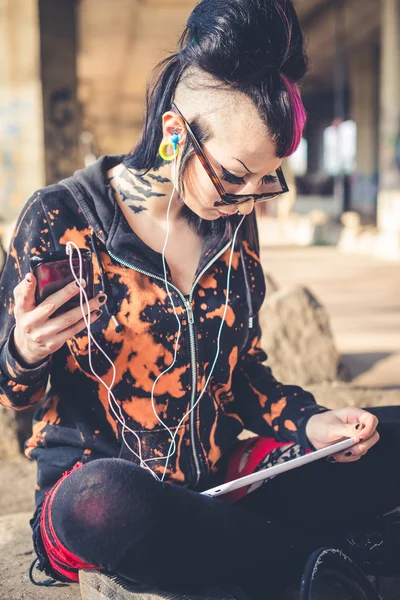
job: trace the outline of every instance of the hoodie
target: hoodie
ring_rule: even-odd
[[[5,406],[19,411],[39,402],[33,423],[32,435],[25,443],[25,456],[37,462],[36,505],[42,504],[46,493],[63,474],[78,462],[117,457],[136,462],[140,438],[142,457],[156,474],[162,475],[165,468],[165,480],[199,490],[205,489],[218,472],[221,459],[234,449],[238,436],[245,427],[259,435],[310,447],[304,432],[308,419],[321,410],[311,394],[294,385],[284,385],[276,380],[265,362],[267,357],[259,345],[261,335],[258,316],[265,294],[265,281],[258,250],[243,238],[233,252],[228,310],[222,328],[220,350],[212,376],[204,389],[216,352],[218,334],[224,312],[232,238],[226,233],[209,240],[201,256],[190,295],[185,297],[174,284],[167,264],[167,276],[171,296],[181,323],[181,335],[175,364],[157,382],[154,393],[154,411],[151,401],[151,389],[156,378],[173,363],[178,324],[165,285],[161,254],[148,247],[132,230],[115,200],[105,172],[122,161],[123,156],[103,156],[92,166],[76,172],[74,176],[38,191],[28,200],[18,220],[0,284],[2,312],[0,332],[0,401]],[[30,269],[30,257],[65,250],[68,240],[91,253],[94,275],[94,293],[105,292],[108,298],[103,314],[91,327],[97,342],[114,363],[116,376],[113,390],[118,406],[110,409],[107,391],[90,371],[88,357],[88,337],[86,329],[74,336],[40,365],[30,368],[21,363],[13,346],[13,290]],[[95,369],[109,385],[112,377],[112,368],[98,349],[93,345],[92,358]],[[171,432],[175,437],[175,451],[166,462],[171,445]],[[117,409],[124,416],[125,426],[116,418]],[[181,422],[183,416],[194,406],[192,412]]]

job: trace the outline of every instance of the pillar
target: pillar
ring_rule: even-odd
[[[349,81],[351,88],[351,118],[355,121],[357,128],[356,168],[351,180],[351,208],[360,214],[368,222],[375,222],[376,217],[378,167],[378,140],[379,136],[378,129],[379,77],[378,49],[372,44],[368,43],[361,47],[353,50],[350,54],[349,58],[350,74]]]
[[[400,0],[382,0],[381,66],[380,97],[380,189],[378,199],[378,226],[387,235],[388,245],[395,246],[400,250],[400,175],[399,152],[400,126],[400,71],[399,67],[400,45]]]
[[[79,146],[80,124],[81,118],[77,95],[76,55],[77,51],[76,18],[76,0],[39,0],[39,14],[41,38],[41,66],[43,101],[45,158],[46,184],[52,184],[72,174],[80,166]]]
[[[326,122],[318,117],[311,114],[307,123],[306,129],[307,145],[307,173],[312,176],[317,175],[324,171],[324,131],[327,125]]]
[[[1,51],[0,62],[0,219],[10,221],[16,217],[22,206],[35,189],[42,187],[45,183],[43,136],[42,93],[40,78],[40,32],[37,0],[0,0],[0,47]]]
[[[76,69],[76,43],[75,0],[0,0],[0,220],[12,221],[18,214],[25,202],[34,191],[71,174],[81,166],[79,154],[80,112],[77,100]]]

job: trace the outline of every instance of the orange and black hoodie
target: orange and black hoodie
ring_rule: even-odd
[[[103,314],[92,326],[93,336],[115,364],[116,379],[113,391],[129,428],[136,431],[141,441],[143,459],[156,458],[148,463],[155,472],[162,473],[170,444],[170,433],[160,424],[153,411],[150,398],[154,380],[173,362],[178,325],[165,286],[161,255],[150,248],[135,235],[116,202],[106,172],[122,160],[123,156],[106,156],[67,180],[34,193],[22,211],[13,236],[0,286],[2,312],[0,335],[0,400],[4,406],[20,410],[42,401],[35,415],[32,436],[25,442],[25,455],[39,464],[35,504],[41,504],[47,491],[78,461],[86,462],[100,458],[118,457],[131,461],[137,460],[123,442],[120,424],[108,404],[107,392],[91,373],[88,362],[88,338],[86,329],[74,336],[46,361],[35,368],[27,368],[19,362],[11,340],[15,322],[13,314],[13,290],[29,270],[31,257],[64,250],[69,240],[90,251],[93,265],[95,295],[102,290],[109,296]],[[215,356],[218,333],[224,309],[232,236],[225,234],[211,241],[201,257],[190,296],[186,297],[172,284],[170,290],[182,328],[176,363],[156,384],[154,398],[157,414],[176,436],[176,451],[168,463],[166,480],[196,489],[205,489],[208,478],[218,472],[218,461],[235,447],[238,434],[245,428],[264,436],[309,446],[304,429],[310,416],[321,411],[311,394],[296,386],[278,383],[264,364],[267,355],[259,348],[260,329],[257,315],[265,295],[264,277],[258,250],[243,238],[233,255],[228,309],[222,331],[220,353],[210,381],[199,403],[176,432],[177,425],[197,399],[204,386]],[[93,365],[105,381],[111,383],[112,369],[101,353],[93,346]],[[138,446],[135,436],[125,428],[124,435],[127,443],[137,452]],[[168,280],[172,283],[170,271],[167,267]]]

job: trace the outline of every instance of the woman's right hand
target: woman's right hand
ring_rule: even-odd
[[[14,331],[14,345],[17,352],[23,362],[30,366],[42,362],[50,355],[63,346],[66,341],[85,328],[85,324],[80,307],[74,308],[63,314],[53,318],[49,318],[55,311],[71,298],[79,293],[79,288],[75,280],[50,296],[36,307],[35,298],[36,278],[29,272],[25,277],[14,289],[14,296],[15,302],[14,313],[16,324]],[[103,291],[97,296],[89,301],[90,311],[90,322],[94,322],[102,314],[99,308],[107,299]],[[84,301],[85,314],[87,314],[86,304]]]

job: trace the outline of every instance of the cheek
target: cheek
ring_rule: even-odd
[[[219,199],[218,194],[210,179],[198,160],[194,158],[187,167],[184,175],[185,193],[183,200],[188,207],[201,217],[200,211],[203,211],[213,209],[213,203]]]

